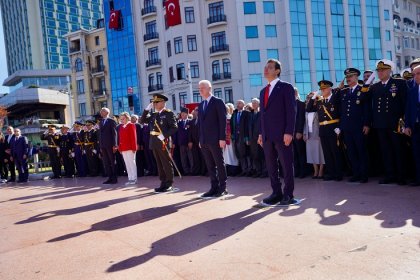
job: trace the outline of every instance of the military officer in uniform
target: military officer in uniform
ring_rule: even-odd
[[[60,157],[62,161],[64,167],[65,175],[66,178],[73,178],[75,170],[74,163],[74,156],[75,156],[73,148],[74,144],[72,135],[69,132],[70,127],[67,125],[63,125],[61,128],[60,145],[59,143],[60,149]]]
[[[402,144],[399,128],[403,119],[407,92],[407,84],[405,80],[401,79],[395,79],[391,77],[392,69],[394,66],[393,62],[385,59],[378,61],[376,68],[379,80],[376,84],[371,85],[368,92],[372,98],[372,126],[377,129],[383,162],[385,167],[385,178],[379,181],[380,184],[388,184],[396,181],[400,185],[406,185],[405,177]]]
[[[98,175],[98,165],[99,161],[98,156],[98,139],[97,132],[94,128],[95,122],[92,120],[87,120],[86,123],[87,130],[83,133],[84,139],[84,150],[86,155],[89,172],[89,176],[94,177]]]
[[[86,156],[84,153],[84,132],[82,129],[83,124],[81,122],[77,121],[76,121],[73,126],[73,131],[71,135],[73,140],[74,146],[73,144],[74,157],[77,174],[78,177],[86,177],[87,165],[86,160]]]
[[[344,72],[348,87],[340,90],[338,94],[339,94],[341,102],[340,109],[340,127],[347,149],[347,154],[351,164],[353,175],[349,180],[349,182],[357,182],[366,183],[368,180],[368,153],[366,147],[366,135],[368,135],[371,124],[370,111],[371,111],[370,100],[367,92],[361,92],[362,87],[358,83],[358,78],[361,74],[359,70],[354,68],[347,68]]]
[[[317,112],[319,121],[319,132],[328,175],[324,176],[325,181],[335,180],[336,181],[341,181],[343,176],[342,163],[342,156],[339,145],[340,123],[340,96],[332,89],[333,83],[327,80],[321,80],[318,84],[322,94],[321,96],[315,93],[308,103],[306,108],[307,112]]]
[[[50,178],[52,179],[56,179],[61,178],[61,164],[59,155],[60,149],[60,136],[56,131],[56,126],[54,125],[48,125],[48,129],[41,136],[41,140],[46,140],[48,143],[48,153],[52,170],[54,175]]]
[[[173,183],[174,171],[171,162],[171,157],[168,151],[168,144],[172,135],[176,133],[178,128],[176,118],[174,113],[165,107],[165,102],[169,99],[165,96],[160,94],[155,94],[152,101],[144,111],[141,117],[141,123],[148,123],[150,130],[150,134],[149,147],[153,152],[157,165],[159,177],[161,182],[160,187],[154,189],[156,193],[172,191],[173,189]],[[154,111],[150,111],[154,108]]]

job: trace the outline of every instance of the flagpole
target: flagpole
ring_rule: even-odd
[[[189,91],[189,103],[193,103],[193,91],[192,82],[191,73],[190,62],[188,62],[187,67],[188,75]]]

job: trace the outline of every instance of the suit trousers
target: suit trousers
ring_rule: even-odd
[[[303,139],[295,139],[293,140],[294,160],[294,168],[295,174],[300,175],[306,175],[307,168],[306,153],[306,145]]]
[[[233,141],[234,145],[235,154],[239,160],[242,172],[248,172],[251,170],[251,166],[247,152],[247,146],[245,142],[241,141]]]
[[[402,143],[402,136],[392,130],[394,129],[382,128],[377,129],[378,133],[379,141],[381,149],[382,157],[384,163],[386,175],[384,176],[390,179],[405,180],[404,161],[404,157]]]
[[[350,161],[353,176],[358,176],[363,178],[368,177],[368,152],[366,146],[367,144],[366,137],[363,133],[362,128],[360,128],[360,131],[353,131],[343,130],[343,134],[345,143],[347,148],[347,155]]]
[[[8,175],[9,170],[10,172],[11,179],[13,182],[16,178],[16,171],[15,162],[10,160],[10,157],[6,157],[6,158],[8,161],[9,162],[5,163],[4,170],[6,178],[7,180]]]
[[[108,147],[110,148],[101,148],[101,152],[103,163],[105,170],[105,171],[108,176],[109,180],[116,181],[117,181],[116,162],[115,154],[112,147]]]
[[[250,141],[250,151],[252,164],[252,168],[254,169],[257,174],[262,174],[263,170],[263,161],[264,153],[261,147],[257,142],[257,139]]]
[[[412,139],[413,155],[415,163],[416,169],[415,168],[416,177],[415,179],[417,183],[420,183],[420,123],[416,123],[413,129],[412,130]]]
[[[50,157],[50,162],[54,176],[55,177],[60,177],[61,175],[61,164],[57,148],[51,147],[49,147],[48,149],[49,159]]]
[[[15,162],[19,177],[19,181],[27,181],[28,179],[28,161],[27,159],[19,158],[15,158]]]
[[[166,149],[164,150],[161,148],[153,148],[153,153],[156,160],[156,163],[158,171],[158,175],[161,182],[160,188],[161,187],[168,187],[172,186],[174,177],[174,172],[172,164],[169,153]]]
[[[271,141],[267,139],[263,144],[265,158],[267,169],[270,179],[272,189],[273,193],[281,197],[286,197],[293,198],[294,184],[294,180],[293,171],[294,167],[293,156],[293,147],[292,142],[289,146],[285,146],[284,142]],[[282,192],[280,177],[280,168],[282,169],[284,178],[284,188]]]
[[[133,181],[137,180],[137,175],[136,156],[136,152],[132,153],[134,152],[131,150],[127,151],[122,151],[121,153],[124,160],[128,176],[128,180]]]
[[[86,157],[89,173],[90,176],[97,176],[98,174],[99,169],[98,164],[98,157],[97,150],[95,155],[94,151],[94,147],[90,145],[85,147]],[[102,158],[104,158],[103,153],[101,150]],[[105,161],[102,162],[105,164]]]
[[[225,162],[224,164],[223,152],[219,145],[220,144],[202,144],[201,147],[203,156],[207,167],[211,182],[211,190],[214,190],[220,193],[226,190],[227,176]]]
[[[339,178],[343,176],[343,171],[342,167],[343,161],[342,154],[340,148],[337,144],[337,136],[333,135],[331,136],[320,136],[322,149],[324,154],[325,162],[326,167],[328,175],[334,178]]]
[[[180,155],[182,167],[184,174],[188,174],[192,172],[193,160],[192,151],[189,149],[187,145],[181,145],[180,147],[179,145],[180,151]]]

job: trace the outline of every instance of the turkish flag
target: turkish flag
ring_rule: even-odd
[[[110,15],[109,28],[112,29],[119,29],[120,27],[120,21],[121,11],[119,10],[112,10]]]
[[[180,24],[181,24],[181,16],[179,0],[167,0],[165,3],[166,8],[166,12],[167,24],[168,27],[173,26]]]

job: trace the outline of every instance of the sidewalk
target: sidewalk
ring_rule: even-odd
[[[229,190],[234,196],[223,199],[205,200],[197,199],[198,195],[206,191],[210,180],[205,177],[186,177],[175,182],[180,192],[168,194],[154,194],[151,190],[159,184],[156,177],[141,177],[137,186],[125,186],[126,179],[120,178],[119,185],[102,185],[103,178],[64,179],[48,181],[34,180],[27,184],[0,185],[0,279],[249,279],[420,279],[420,188],[393,185],[381,186],[374,180],[364,185],[304,179],[296,180],[296,196],[305,199],[300,206],[283,209],[252,207],[270,193],[268,179],[233,178],[228,181]]]

